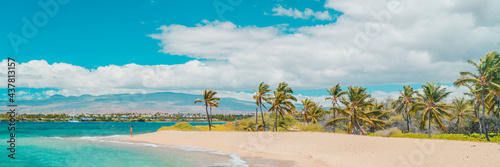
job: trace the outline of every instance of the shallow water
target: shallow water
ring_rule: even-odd
[[[0,156],[1,166],[246,166],[246,162],[242,160],[237,156],[233,154],[223,154],[217,151],[185,146],[172,146],[158,145],[146,143],[135,142],[114,138],[118,136],[129,135],[130,124],[134,127],[134,134],[148,133],[153,132],[163,126],[170,126],[176,123],[140,123],[136,122],[132,123],[111,122],[105,123],[92,122],[78,123],[61,123],[57,122],[53,123],[46,122],[34,123],[21,122],[16,124],[16,151],[15,160],[8,158],[9,150],[7,151],[9,135],[6,122],[0,123],[0,141],[4,141],[4,148]],[[206,123],[192,123],[198,125],[206,125]]]

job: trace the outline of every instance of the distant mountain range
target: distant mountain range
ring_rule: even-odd
[[[203,104],[194,104],[194,100],[203,97],[200,95],[194,95],[178,93],[164,92],[159,93],[143,94],[121,94],[94,96],[89,95],[75,96],[71,96],[67,97],[59,95],[55,95],[45,99],[37,100],[19,100],[17,101],[19,113],[41,113],[45,114],[54,113],[65,113],[69,114],[90,113],[98,114],[115,113],[154,113],[158,112],[177,113],[206,113]],[[237,114],[255,112],[256,104],[252,102],[243,101],[232,98],[221,98],[221,103],[218,108],[213,108],[213,114],[226,113]],[[5,106],[0,107],[6,110]]]

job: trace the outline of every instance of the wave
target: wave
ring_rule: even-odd
[[[125,140],[117,139],[117,137],[125,136],[127,135],[113,135],[109,136],[88,136],[80,137],[77,139],[85,140],[101,142],[108,142],[112,143],[125,144],[138,145],[152,147],[158,147],[162,145],[158,145],[149,143],[135,142],[131,142],[127,140]]]
[[[48,138],[60,140],[65,140],[61,137],[55,136],[54,137],[50,137]]]
[[[184,151],[189,151],[204,152],[212,154],[228,156],[232,159],[228,160],[232,163],[230,164],[217,164],[220,165],[225,166],[229,166],[248,167],[248,165],[246,165],[246,161],[242,160],[236,153],[223,153],[217,150],[214,150],[200,147],[183,145],[179,146],[160,145],[156,144],[149,143],[143,142],[132,142],[128,140],[124,139],[116,138],[118,137],[125,136],[127,135],[112,135],[110,136],[85,136],[77,138],[77,139],[81,140],[85,140],[99,142],[104,142],[120,144],[135,145],[139,146],[154,147],[166,147],[183,150]]]
[[[87,136],[79,137],[79,139],[88,140],[94,140],[92,141],[101,140],[112,139],[117,137],[126,136],[124,135],[112,135],[108,136]]]
[[[246,167],[248,167],[249,166],[245,163],[247,162],[243,160],[236,154],[238,153],[223,153],[217,150],[214,150],[201,147],[184,145],[179,145],[181,146],[170,146],[168,147],[180,149],[186,151],[194,151],[205,152],[213,154],[222,155],[227,155],[231,157],[230,162],[232,163],[231,166]],[[227,165],[225,164],[219,164],[222,165]]]

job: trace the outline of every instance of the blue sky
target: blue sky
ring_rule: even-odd
[[[102,1],[89,1],[73,0],[68,3],[60,6],[59,11],[49,22],[46,26],[39,28],[39,32],[26,45],[20,44],[20,51],[16,55],[10,44],[8,38],[1,38],[0,43],[1,50],[8,51],[8,55],[15,55],[21,63],[42,59],[50,63],[62,62],[89,68],[95,68],[111,64],[120,65],[133,63],[141,65],[174,64],[181,64],[194,59],[181,55],[173,55],[157,52],[161,49],[158,45],[158,41],[151,39],[148,34],[159,33],[156,29],[162,25],[181,24],[179,25],[194,26],[204,20],[222,20],[213,5],[214,1],[193,0],[183,1],[149,1],[145,0],[133,1],[120,1],[116,0]],[[223,19],[242,26],[272,26],[278,24],[287,24],[291,27],[309,26],[334,21],[309,20],[278,17],[264,14],[271,13],[271,9],[278,4],[294,6],[299,9],[307,7],[312,9],[323,10],[324,2],[316,1],[268,1],[264,0],[254,1],[242,1],[238,5],[232,6],[233,10],[221,12]],[[36,1],[5,1],[0,12],[3,16],[1,22],[10,24],[1,27],[2,35],[11,32],[21,35],[21,28],[24,24],[20,18],[24,17],[31,18],[35,13],[42,10]],[[231,5],[226,1],[219,1],[223,4]],[[335,13],[334,9],[328,11]]]
[[[261,82],[269,83],[272,87],[284,81],[290,84],[302,98],[323,98],[325,88],[334,84],[367,86],[378,98],[397,95],[397,91],[405,84],[412,84],[415,88],[428,81],[442,82],[459,94],[463,91],[450,85],[458,76],[458,71],[471,69],[464,60],[477,59],[490,51],[497,50],[500,37],[498,11],[492,8],[497,2],[486,1],[479,3],[472,1],[454,2],[450,4],[430,1],[398,1],[400,8],[393,10],[388,8],[389,0],[364,1],[330,0],[243,0],[239,1],[211,0],[162,1],[158,0],[120,1],[92,1],[72,0],[65,4],[61,4],[53,17],[48,16],[48,23],[36,28],[38,32],[32,37],[26,37],[27,43],[19,44],[17,53],[9,38],[9,34],[23,35],[24,17],[33,24],[33,16],[45,12],[36,0],[4,1],[0,6],[1,21],[5,26],[0,27],[0,50],[6,55],[14,57],[21,65],[19,86],[27,98],[44,98],[56,94],[68,96],[113,94],[120,93],[145,93],[167,91],[195,94],[205,88],[219,90],[222,96],[251,101],[251,90]],[[40,2],[57,2],[47,0]]]

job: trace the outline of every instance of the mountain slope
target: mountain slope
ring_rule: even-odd
[[[107,113],[136,112],[141,113],[151,113],[162,112],[175,113],[179,112],[184,113],[204,113],[206,108],[201,104],[194,104],[195,99],[201,98],[201,95],[194,95],[178,93],[164,92],[159,93],[143,94],[120,94],[96,96],[87,95],[66,97],[58,95],[51,96],[50,98],[39,100],[18,100],[19,113],[66,113],[70,114],[83,113],[98,113],[102,114]],[[232,98],[221,98],[221,103],[219,108],[214,108],[213,113],[229,113],[233,114],[246,113],[255,111],[256,106],[255,103],[243,101]]]

